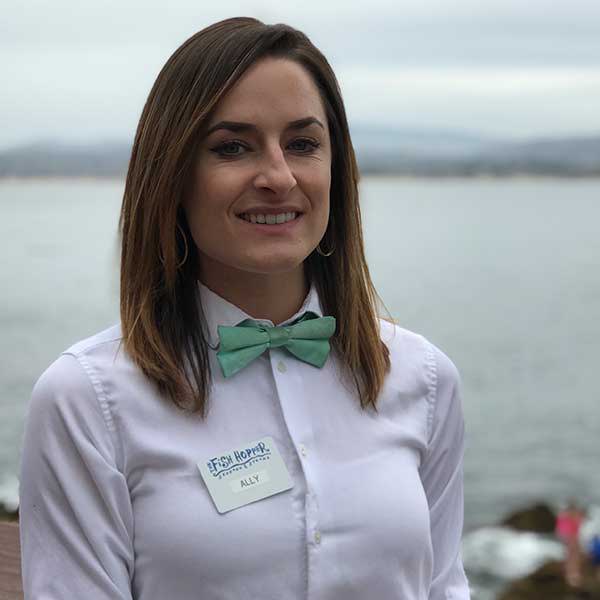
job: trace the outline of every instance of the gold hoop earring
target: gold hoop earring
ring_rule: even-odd
[[[327,257],[332,255],[335,250],[335,245],[333,245],[332,249],[327,253],[325,253],[321,250],[320,245],[320,241],[316,249],[317,253],[318,253],[322,256]]]
[[[177,227],[181,233],[182,236],[184,241],[185,250],[183,259],[181,263],[176,266],[176,270],[177,269],[181,268],[186,261],[188,257],[188,245],[187,238],[185,234],[179,224],[177,224]]]
[[[187,238],[183,231],[177,222],[177,229],[180,231],[184,241],[185,250],[183,259],[180,263],[175,266],[177,270],[181,268],[186,261],[188,257],[188,247]],[[159,248],[159,259],[164,266],[165,262],[164,257],[161,248]]]

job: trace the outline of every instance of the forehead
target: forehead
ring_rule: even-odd
[[[252,65],[220,101],[211,120],[211,124],[221,120],[249,121],[265,127],[284,123],[311,115],[325,123],[325,112],[318,89],[308,71],[298,63],[287,59],[268,57]]]

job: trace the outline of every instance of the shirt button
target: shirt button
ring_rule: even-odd
[[[321,533],[318,531],[316,531],[314,535],[315,542],[318,544],[320,544],[321,540]]]
[[[286,372],[287,368],[284,362],[280,360],[277,365],[277,368],[279,372],[284,373]]]
[[[300,453],[301,451],[302,456],[306,456],[307,452],[306,448],[303,443],[299,445],[300,449]]]

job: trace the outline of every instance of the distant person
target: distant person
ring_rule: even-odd
[[[563,542],[565,546],[564,577],[568,584],[574,587],[580,587],[582,579],[584,555],[580,544],[579,537],[581,525],[585,516],[585,513],[574,499],[571,499],[566,507],[557,514],[555,531],[558,536]]]
[[[267,25],[252,17],[225,19],[194,34],[177,49],[162,68],[145,103],[132,148],[121,211],[120,322],[68,348],[42,373],[33,390],[24,435],[20,484],[21,544],[25,600],[300,600],[306,598],[337,600],[469,600],[469,588],[462,562],[464,425],[459,371],[449,357],[426,338],[379,317],[378,299],[365,258],[359,199],[359,174],[339,85],[328,61],[303,33],[285,24]]]
[[[600,534],[596,533],[592,538],[589,543],[588,551],[590,561],[594,569],[596,579],[600,581]]]

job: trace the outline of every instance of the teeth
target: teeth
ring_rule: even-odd
[[[239,216],[247,221],[252,223],[267,224],[281,224],[292,220],[296,218],[297,214],[296,212],[290,212],[286,213],[282,213],[275,215],[271,214],[267,215],[261,214],[250,214],[244,213]]]

